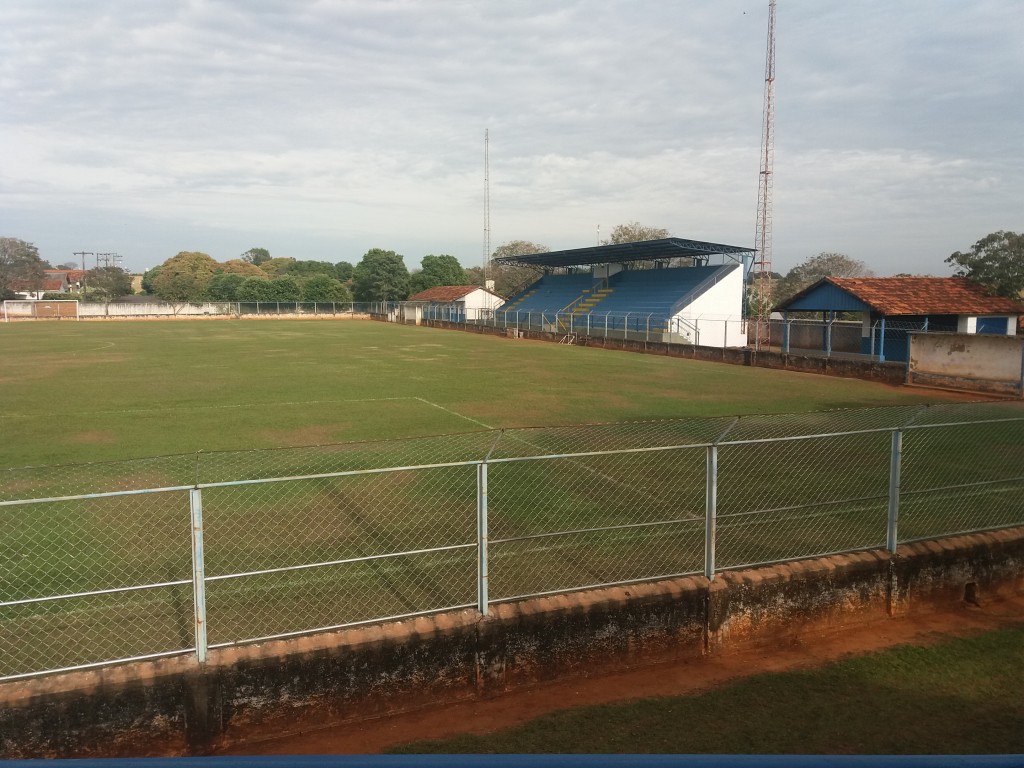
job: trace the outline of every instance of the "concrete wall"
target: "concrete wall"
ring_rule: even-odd
[[[187,656],[0,684],[0,758],[202,754],[218,746],[451,701],[492,696],[533,683],[670,660],[702,657],[753,646],[773,646],[854,624],[889,621],[914,612],[958,609],[966,597],[988,601],[1024,593],[1024,527],[904,546],[895,553],[869,551],[720,574],[714,581],[692,577],[495,605],[487,618],[468,610],[305,637],[211,651],[206,666]]]
[[[915,334],[910,335],[910,361],[908,371],[908,383],[948,386],[965,389],[1024,395],[1024,339],[1016,336],[961,334]]]

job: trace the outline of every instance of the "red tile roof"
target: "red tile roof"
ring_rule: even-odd
[[[34,292],[38,291],[55,292],[60,292],[67,286],[63,278],[48,276],[40,280],[36,281],[31,281],[17,280],[11,281],[11,289],[18,292]]]
[[[72,283],[76,282],[81,283],[85,276],[86,272],[83,270],[63,270],[49,269],[44,271],[47,276],[55,278],[65,276],[69,283]]]
[[[983,287],[964,278],[952,277],[910,277],[850,278],[830,277],[824,279],[869,305],[876,311],[889,316],[908,315],[938,315],[1024,314],[1024,305],[1007,298],[988,295]]]
[[[484,290],[479,286],[470,285],[466,286],[439,286],[422,291],[409,297],[408,301],[453,302],[463,298],[477,289]]]

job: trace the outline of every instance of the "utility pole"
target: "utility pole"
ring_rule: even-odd
[[[767,348],[770,344],[770,323],[772,300],[771,274],[772,270],[772,204],[774,149],[774,101],[776,0],[770,0],[765,75],[761,156],[759,174],[758,208],[755,232],[755,254],[752,293],[753,314],[756,322],[755,350],[760,350],[762,343]]]
[[[82,267],[83,272],[87,271],[86,256],[95,255],[94,252],[86,252],[73,252],[73,255],[81,257]]]
[[[82,274],[81,289],[84,298],[84,296],[86,289],[86,273],[87,271],[86,256],[91,255],[95,256],[94,252],[83,252],[73,252],[73,255],[81,257],[83,276]]]

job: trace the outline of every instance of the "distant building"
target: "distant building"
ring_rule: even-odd
[[[473,285],[439,286],[422,291],[409,297],[406,302],[420,304],[422,308],[421,318],[426,319],[440,319],[458,322],[475,321],[484,316],[489,316],[491,312],[503,303],[504,299],[488,289]]]
[[[863,317],[861,352],[885,360],[907,361],[908,357],[908,332],[922,331],[979,334],[1016,335],[1024,305],[1007,298],[987,294],[983,287],[964,278],[954,277],[914,277],[850,278],[826,277],[773,308],[787,319],[792,312],[820,312],[825,320],[833,319],[837,313],[861,313]],[[783,348],[788,351],[788,337],[784,335]]]

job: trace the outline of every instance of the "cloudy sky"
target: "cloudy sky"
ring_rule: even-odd
[[[413,268],[426,253],[450,253],[465,265],[480,264],[483,250],[484,130],[490,130],[491,246],[522,238],[558,249],[590,245],[617,224],[636,220],[684,237],[748,246],[754,242],[768,0],[152,0],[3,0],[0,11],[0,234],[34,242],[55,265],[80,250],[119,252],[129,270],[144,270],[183,250],[201,250],[222,261],[259,246],[277,256],[355,262],[371,246],[397,250]],[[839,251],[866,262],[876,273],[950,274],[943,258],[997,229],[1024,231],[1024,4],[1019,0],[850,0],[778,0],[774,266],[782,272],[820,251]]]

